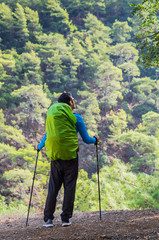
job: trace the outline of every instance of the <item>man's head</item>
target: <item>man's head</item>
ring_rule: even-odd
[[[66,92],[65,94],[65,92],[63,93],[59,96],[58,100],[59,104],[60,102],[68,104],[70,107],[71,105],[72,110],[75,109],[75,104],[74,99],[70,93]]]

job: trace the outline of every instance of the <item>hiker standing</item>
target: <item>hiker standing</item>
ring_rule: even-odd
[[[46,133],[37,148],[39,151],[45,146],[47,155],[51,160],[51,169],[48,189],[48,193],[45,206],[44,213],[44,222],[43,226],[48,227],[52,227],[53,225],[54,214],[56,205],[56,199],[59,191],[63,183],[64,189],[64,197],[61,216],[62,226],[68,226],[72,223],[68,220],[72,217],[75,196],[75,192],[76,184],[78,173],[78,140],[77,133],[79,132],[84,142],[88,144],[96,144],[99,140],[99,136],[90,137],[86,129],[83,119],[79,114],[75,113],[73,115],[72,111],[75,107],[75,103],[73,98],[70,93],[62,93],[58,99],[58,103],[53,104],[47,111],[46,128]]]

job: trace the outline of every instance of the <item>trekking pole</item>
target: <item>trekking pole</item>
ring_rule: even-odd
[[[99,167],[98,154],[98,143],[96,143],[96,151],[97,165],[97,171],[98,185],[98,189],[99,203],[99,210],[100,216],[99,217],[101,221],[101,203],[100,190],[100,186],[99,173]]]
[[[33,190],[35,177],[37,164],[38,158],[39,150],[37,150],[37,153],[35,166],[33,178],[32,186],[30,195],[30,199],[29,203],[27,216],[26,225],[26,226],[30,225],[28,223],[29,216],[29,213],[31,205],[31,202]]]

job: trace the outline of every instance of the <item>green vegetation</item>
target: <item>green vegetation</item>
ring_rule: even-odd
[[[141,50],[141,55],[140,59],[143,64],[147,67],[152,66],[159,66],[159,43],[158,45],[159,37],[159,27],[158,29],[159,21],[158,17],[159,9],[159,5],[158,0],[142,0],[142,4],[134,5],[134,13],[137,17],[140,23],[140,27],[138,33],[138,37],[140,40],[139,46]]]
[[[0,215],[7,214],[11,212],[27,211],[36,155],[35,146],[41,139],[45,133],[45,124],[46,112],[51,103],[55,102],[62,91],[71,91],[76,101],[77,107],[76,111],[82,115],[90,135],[99,134],[101,139],[99,150],[100,176],[101,182],[102,209],[133,209],[158,208],[159,190],[158,174],[159,170],[159,132],[158,128],[159,116],[158,41],[158,1],[120,0],[100,0],[96,1],[92,0],[49,0],[45,1],[37,0],[24,1],[0,0],[0,130]],[[84,144],[79,138],[80,151],[79,152],[80,166],[75,205],[75,211],[93,211],[98,210],[98,199],[95,148]],[[50,164],[44,149],[39,157],[32,203],[35,211],[43,208],[46,196]],[[60,194],[58,208],[60,208],[62,199]],[[136,15],[132,16],[133,8]],[[131,4],[135,4],[132,9]]]

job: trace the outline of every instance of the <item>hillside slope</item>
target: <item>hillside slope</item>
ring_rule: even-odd
[[[66,228],[61,227],[60,217],[56,215],[54,221],[54,227],[47,229],[42,227],[42,215],[31,216],[29,220],[29,227],[24,226],[26,221],[25,217],[19,218],[0,219],[0,239],[11,240],[21,240],[28,239],[32,240],[38,239],[49,240],[53,239],[60,240],[69,240],[79,239],[83,240],[85,239],[90,240],[105,239],[124,240],[141,239],[139,240],[148,239],[159,239],[159,210],[136,210],[134,211],[102,211],[102,220],[100,220],[98,212],[80,213],[76,213],[72,219],[72,225]]]

